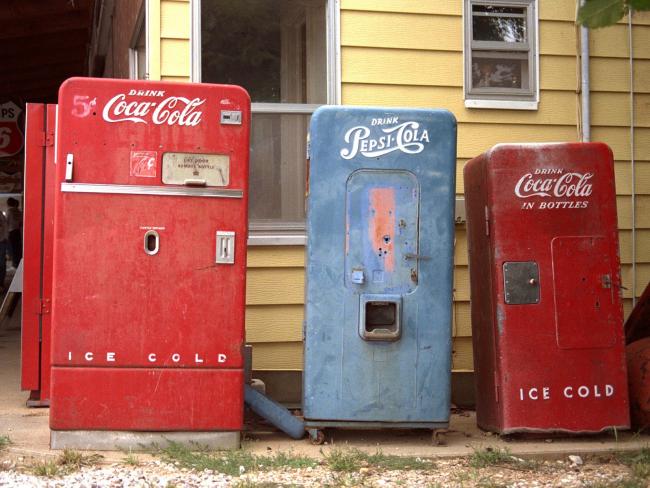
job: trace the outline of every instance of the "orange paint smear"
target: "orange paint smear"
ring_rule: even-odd
[[[384,255],[385,271],[391,273],[394,269],[394,263],[393,242],[395,223],[395,192],[393,188],[374,188],[369,191],[370,208],[369,237],[375,252],[379,253],[379,248],[388,253]],[[390,236],[389,244],[384,241],[384,236]],[[374,209],[374,215],[371,213]]]

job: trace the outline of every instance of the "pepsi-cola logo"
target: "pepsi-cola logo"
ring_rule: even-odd
[[[406,154],[418,154],[424,150],[424,143],[429,143],[429,135],[427,130],[422,128],[418,122],[412,121],[406,121],[393,126],[381,128],[381,135],[372,137],[370,128],[362,125],[353,127],[344,134],[344,141],[349,145],[340,150],[340,156],[344,159],[349,160],[360,154],[365,157],[372,158],[380,156],[396,151],[400,151]],[[372,119],[371,126],[398,123],[398,117],[382,118]]]
[[[135,100],[129,97],[134,90],[128,94],[122,93],[116,95],[107,102],[102,111],[102,116],[105,121],[111,123],[123,122],[146,123],[151,122],[156,125],[175,125],[192,127],[198,125],[202,118],[202,111],[197,109],[205,103],[206,99],[194,98],[192,99],[180,96],[169,96],[159,101]]]
[[[514,190],[515,195],[520,198],[529,198],[534,196],[563,198],[568,197],[587,197],[591,195],[593,188],[590,181],[594,173],[563,172],[559,176],[551,177],[547,174],[528,173],[523,175],[518,181]]]

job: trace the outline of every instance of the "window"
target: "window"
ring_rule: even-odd
[[[199,37],[200,47],[200,75],[197,76],[195,64],[193,76],[203,82],[235,84],[243,87],[250,93],[252,104],[249,214],[251,235],[304,234],[305,207],[304,203],[305,181],[306,138],[311,114],[318,106],[331,100],[332,71],[328,56],[328,31],[331,27],[327,0],[201,0],[199,12],[200,32],[194,27],[194,35]]]
[[[135,28],[130,45],[129,52],[129,62],[130,78],[140,80],[148,78],[147,69],[146,46],[145,8],[145,2],[143,2],[135,24]]]
[[[465,103],[466,107],[492,108],[536,109],[538,101],[537,15],[536,0],[522,0],[498,1],[465,0]]]

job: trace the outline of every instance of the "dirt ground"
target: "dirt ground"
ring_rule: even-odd
[[[473,411],[454,411],[444,446],[433,445],[429,431],[359,431],[329,430],[325,445],[315,447],[307,440],[292,440],[282,434],[255,424],[254,430],[245,432],[242,446],[244,454],[259,461],[281,454],[289,459],[286,463],[258,469],[254,460],[249,471],[242,460],[242,473],[225,474],[210,468],[213,464],[166,457],[160,453],[154,455],[114,451],[102,452],[87,466],[80,465],[74,470],[56,468],[53,477],[34,475],[42,464],[60,465],[62,452],[49,450],[48,408],[26,408],[27,392],[20,392],[20,338],[18,325],[15,319],[0,331],[0,486],[361,486],[648,486],[645,476],[650,476],[650,452],[647,460],[634,454],[649,446],[650,437],[632,432],[573,437],[541,437],[507,440],[477,429]],[[394,456],[424,464],[406,468],[391,461],[376,461],[378,453],[390,460]],[[342,470],[336,468],[332,458],[353,458]],[[295,456],[311,459],[309,466],[296,465],[292,460]],[[481,456],[488,460],[481,466]],[[10,442],[3,446],[3,437]]]

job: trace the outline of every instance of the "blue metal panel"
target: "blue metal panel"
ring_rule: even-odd
[[[311,125],[310,191],[307,212],[307,267],[305,333],[304,412],[307,425],[350,426],[350,422],[369,425],[426,427],[441,426],[448,422],[450,401],[451,327],[456,149],[456,123],[453,115],[443,110],[426,110],[348,107],[322,107],[313,114]]]

